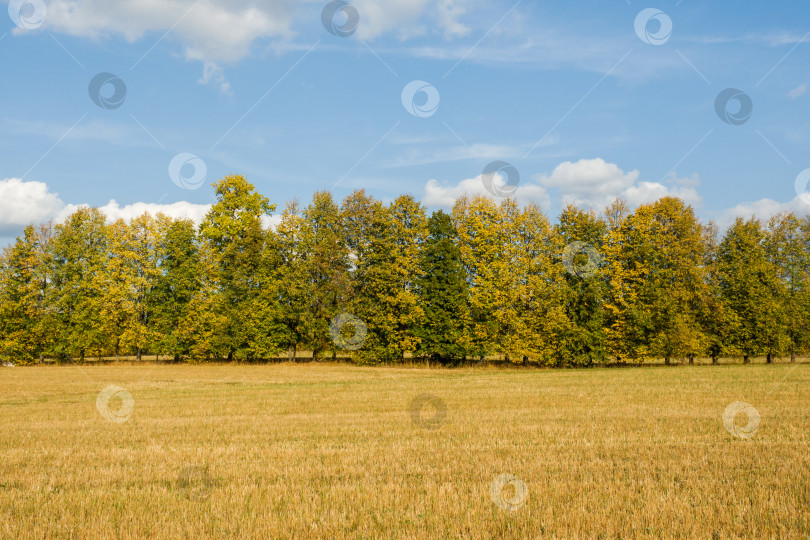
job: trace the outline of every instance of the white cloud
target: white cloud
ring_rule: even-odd
[[[673,175],[667,179],[667,185],[657,182],[638,181],[639,171],[624,172],[615,164],[597,158],[581,160],[573,163],[569,161],[559,164],[550,175],[535,175],[532,183],[522,182],[512,196],[520,203],[534,202],[547,210],[550,205],[549,189],[553,189],[558,193],[563,205],[571,203],[583,208],[602,210],[618,197],[627,201],[632,207],[652,202],[666,196],[679,197],[688,204],[696,205],[702,201],[696,189],[700,179],[696,174],[689,178],[677,178]],[[485,188],[480,175],[474,178],[463,180],[456,185],[444,186],[434,179],[427,181],[422,202],[430,206],[449,207],[462,195],[481,195],[493,197]],[[505,177],[495,175],[496,183],[502,187],[505,183]]]
[[[668,196],[676,197],[681,199],[686,203],[692,205],[698,205],[701,201],[701,197],[694,188],[685,186],[668,187],[662,184],[655,182],[641,182],[638,184],[630,187],[623,192],[621,196],[624,199],[633,207],[653,202],[661,198]]]
[[[788,92],[788,96],[793,99],[798,98],[805,94],[808,88],[808,84],[802,84]]]
[[[498,199],[486,190],[481,174],[477,177],[463,180],[455,185],[443,186],[435,179],[429,180],[425,187],[425,193],[421,202],[428,206],[450,208],[457,199],[465,195],[472,196],[482,195],[494,199]],[[521,183],[511,197],[522,204],[533,202],[546,210],[550,204],[547,193],[543,187],[536,184],[527,184]],[[494,183],[499,187],[503,187],[507,180],[500,174],[495,174]]]
[[[769,199],[762,199],[752,202],[742,203],[735,206],[718,212],[714,212],[712,217],[717,225],[721,232],[728,228],[735,220],[738,216],[747,219],[751,217],[755,217],[763,221],[767,221],[771,217],[782,212],[792,212],[799,217],[810,215],[810,205],[805,197],[798,196],[792,200],[784,203]]]
[[[203,68],[203,75],[197,82],[204,85],[210,84],[219,85],[220,91],[227,96],[232,94],[230,83],[225,78],[223,70],[219,65],[213,62],[205,61]]]
[[[459,22],[459,18],[466,13],[470,0],[442,0],[438,2],[427,0],[354,0],[352,3],[356,8],[360,17],[360,22],[355,36],[362,40],[370,40],[383,34],[392,33],[404,40],[415,36],[426,35],[429,31],[425,19],[429,20],[446,38],[465,36],[471,31],[468,27]]]
[[[155,41],[168,29],[183,42],[186,57],[193,60],[231,62],[247,57],[254,41],[259,38],[277,38],[284,39],[292,37],[293,0],[275,0],[257,5],[253,0],[176,0],[172,2],[157,0],[54,0],[48,3],[46,25],[47,29],[76,36],[98,39],[110,36],[120,36],[133,43],[152,31]]]
[[[195,204],[183,201],[167,204],[146,203],[142,202],[121,206],[114,199],[105,205],[98,208],[107,216],[108,222],[112,222],[121,219],[128,221],[145,213],[153,215],[161,213],[176,219],[190,219],[196,224],[200,223],[212,205],[205,204]],[[68,204],[53,216],[56,222],[61,222],[78,209],[89,205],[83,204]]]
[[[295,35],[292,25],[305,17],[312,22],[320,22],[320,10],[326,2],[309,2],[304,5],[294,0],[267,0],[259,3],[254,0],[174,0],[170,2],[158,0],[52,0],[48,3],[45,29],[70,35],[95,39],[119,36],[130,42],[138,41],[151,33],[155,41],[167,31],[181,42],[187,59],[209,62],[231,63],[248,56],[254,43],[261,39],[275,40],[282,49]],[[447,38],[466,36],[471,30],[458,20],[467,12],[467,7],[473,0],[354,0],[353,4],[361,18],[355,37],[365,41],[389,32],[403,39],[437,31]]]
[[[61,223],[71,214],[80,208],[87,208],[88,204],[65,204],[56,193],[50,191],[44,182],[26,181],[16,178],[0,179],[0,238],[7,239],[20,235],[26,226],[43,224],[51,220],[55,223]],[[121,219],[129,221],[146,213],[153,215],[160,213],[176,219],[190,219],[198,226],[210,209],[211,204],[196,204],[185,201],[164,204],[139,202],[123,206],[112,199],[105,205],[98,208],[106,215],[108,223]],[[280,215],[262,216],[263,227],[275,229],[281,219]]]
[[[154,216],[160,213],[175,219],[189,219],[199,226],[211,208],[212,204],[196,204],[185,201],[179,201],[174,203],[164,204],[139,202],[127,205],[121,207],[114,199],[105,205],[98,208],[107,216],[108,223],[121,219],[129,221],[146,213]],[[62,222],[68,216],[79,208],[89,206],[85,204],[77,205],[70,204],[65,206],[55,217],[55,222]],[[270,227],[275,228],[281,219],[280,215],[265,216],[262,219],[262,224],[265,228]]]
[[[470,32],[470,29],[458,21],[459,17],[466,13],[467,9],[463,2],[452,0],[440,0],[438,7],[438,21],[440,26],[443,30],[446,38],[467,36]]]
[[[25,182],[17,178],[0,179],[0,235],[17,234],[26,226],[30,224],[36,224],[47,221],[63,208],[64,204],[57,194],[50,192],[45,183],[32,181]]]
[[[580,207],[599,210],[603,209],[618,197],[625,199],[632,206],[648,203],[665,196],[679,197],[689,204],[698,204],[701,199],[695,188],[699,182],[697,176],[687,179],[674,179],[672,187],[656,182],[639,181],[639,170],[625,172],[615,164],[607,162],[599,157],[594,159],[583,159],[576,162],[567,161],[558,165],[550,175],[536,175],[535,180],[544,187],[556,189],[560,195],[563,204],[572,203]]]

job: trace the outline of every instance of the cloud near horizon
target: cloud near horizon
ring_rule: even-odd
[[[576,162],[567,161],[558,165],[550,175],[537,175],[533,178],[542,186],[555,190],[559,193],[562,205],[571,203],[583,208],[602,210],[617,198],[623,198],[632,207],[652,202],[666,196],[678,197],[688,204],[697,205],[702,201],[696,189],[700,179],[696,175],[688,179],[672,179],[672,187],[657,182],[639,181],[640,174],[637,169],[626,173],[616,164],[607,162],[601,158],[594,159],[582,159]]]
[[[575,163],[565,162],[556,167],[550,176],[537,176],[534,183],[521,183],[512,196],[519,204],[535,203],[547,212],[550,206],[550,189],[559,190],[563,202],[573,202],[584,208],[600,211],[617,196],[624,198],[632,207],[651,202],[665,196],[679,197],[689,204],[700,203],[700,198],[696,191],[697,177],[676,180],[677,185],[673,188],[654,182],[638,182],[639,171],[624,172],[618,166],[597,158],[593,160],[581,160]],[[26,225],[47,223],[50,219],[60,224],[72,213],[88,204],[67,204],[43,182],[7,178],[0,181],[0,238],[13,238],[21,234]],[[115,199],[98,208],[107,216],[109,223],[119,219],[128,221],[145,213],[154,215],[161,213],[176,219],[190,219],[198,225],[211,208],[211,204],[197,204],[184,201],[163,204],[157,203],[137,202],[121,206]],[[729,226],[738,215],[744,218],[755,217],[765,220],[781,212],[793,212],[800,216],[810,215],[810,205],[805,197],[797,197],[785,203],[766,198],[714,212],[707,212],[706,219],[713,219],[722,230]],[[465,195],[500,199],[487,191],[480,176],[463,180],[454,185],[443,185],[436,179],[427,180],[421,203],[429,207],[451,208],[457,199]],[[282,217],[278,214],[262,217],[264,227],[275,227]],[[495,186],[502,187],[507,180],[501,175],[495,174]]]

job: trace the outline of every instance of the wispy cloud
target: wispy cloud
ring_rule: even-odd
[[[62,138],[66,141],[96,141],[126,147],[154,146],[154,142],[134,123],[123,123],[95,120],[83,121],[71,129],[69,124],[63,124],[56,122],[7,119],[3,123],[3,129],[8,133],[39,136],[54,140]]]
[[[796,99],[800,97],[805,94],[808,88],[808,84],[801,84],[788,92],[788,96],[792,99]]]
[[[447,147],[426,152],[421,148],[403,153],[391,161],[383,162],[381,166],[387,168],[404,167],[440,163],[454,162],[466,160],[494,160],[519,159],[523,157],[532,144],[511,145],[484,143],[473,143],[468,146],[460,145]],[[548,136],[541,146],[548,147],[553,146],[559,142],[559,136]]]
[[[776,33],[750,34],[734,36],[729,35],[723,36],[718,35],[710,36],[685,35],[680,38],[682,41],[695,43],[703,45],[715,45],[735,43],[744,43],[756,45],[763,45],[773,47],[778,47],[786,45],[793,45],[806,41],[806,36],[802,34],[786,32],[778,32]]]

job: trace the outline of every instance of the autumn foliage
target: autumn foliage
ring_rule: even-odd
[[[739,217],[721,236],[714,224],[702,225],[691,208],[676,198],[664,198],[631,211],[620,199],[600,214],[568,206],[553,224],[537,206],[480,197],[459,199],[449,214],[438,210],[431,215],[412,197],[404,194],[387,205],[358,190],[339,204],[326,192],[316,193],[307,208],[288,202],[275,228],[262,220],[276,208],[241,176],[229,176],[214,184],[218,200],[200,225],[159,215],[109,223],[98,209],[80,208],[62,223],[30,227],[0,258],[0,358],[22,364],[44,360],[81,361],[88,356],[118,357],[152,355],[194,362],[218,360],[259,361],[283,356],[322,359],[348,356],[362,364],[395,363],[418,357],[451,364],[497,358],[514,362],[561,366],[650,361],[691,361],[697,357],[791,357],[810,350],[810,218],[783,213],[766,222]],[[364,324],[365,334],[356,340],[335,340],[334,320],[347,313]]]

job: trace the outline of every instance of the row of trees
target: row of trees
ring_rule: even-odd
[[[721,238],[713,225],[704,226],[680,199],[664,198],[631,211],[617,199],[602,215],[568,206],[553,225],[538,207],[479,197],[458,199],[450,215],[439,210],[428,217],[423,207],[407,194],[386,205],[359,190],[337,204],[328,192],[316,193],[307,208],[288,202],[275,229],[262,227],[262,217],[276,209],[241,176],[229,176],[215,184],[217,201],[198,228],[189,220],[147,215],[108,224],[99,209],[79,209],[62,224],[31,227],[3,253],[0,278],[0,357],[17,363],[77,359],[90,355],[160,355],[193,361],[229,359],[255,361],[306,350],[316,359],[341,354],[338,344],[357,344],[351,356],[362,363],[393,363],[412,356],[451,362],[489,357],[559,366],[711,357],[791,356],[810,349],[810,218],[783,213],[766,223],[738,218]],[[365,339],[350,339],[356,323],[340,329],[348,339],[334,339],[329,325],[340,314],[351,314],[365,325]]]

